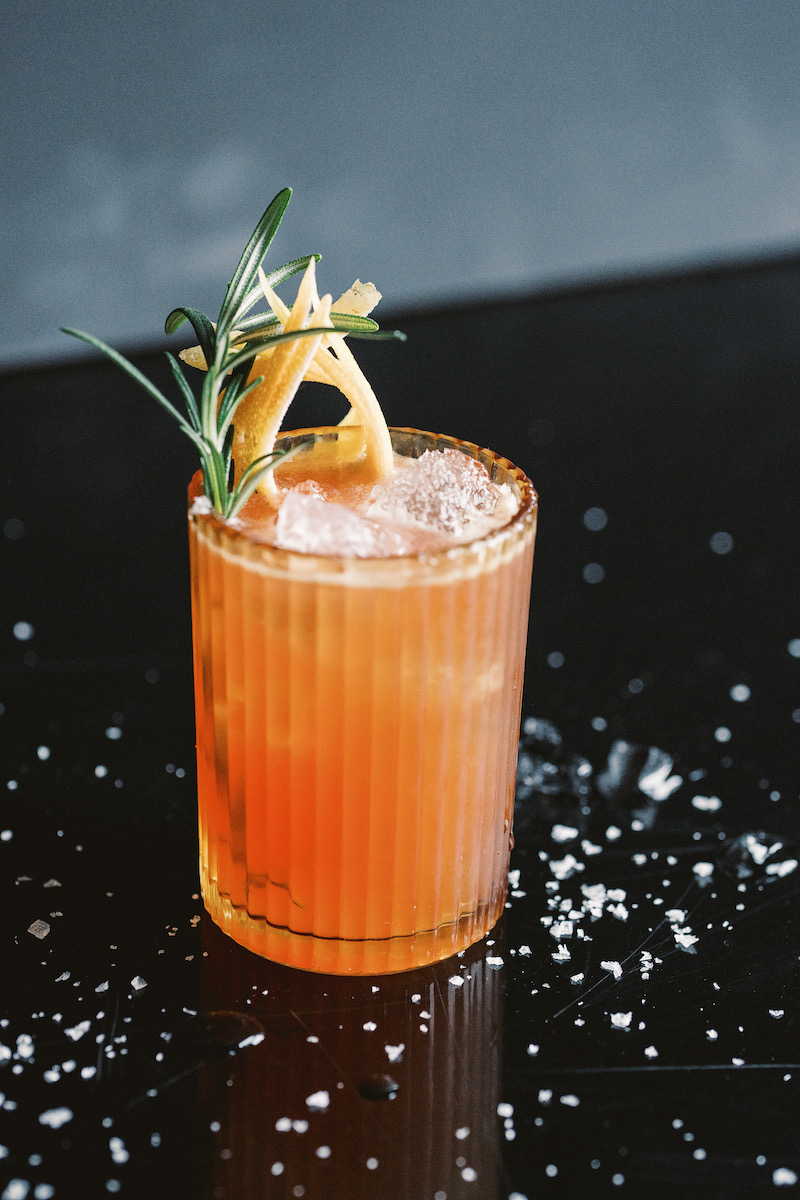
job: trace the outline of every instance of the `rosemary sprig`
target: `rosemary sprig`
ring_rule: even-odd
[[[261,377],[248,381],[253,360],[267,348],[298,338],[319,335],[319,328],[301,329],[286,333],[272,312],[246,316],[265,295],[257,274],[291,198],[291,189],[285,188],[272,200],[250,238],[227,289],[216,324],[199,310],[186,306],[176,307],[167,317],[164,330],[170,335],[188,320],[196,335],[207,366],[198,400],[176,357],[166,354],[186,411],[186,416],[124,356],[93,335],[65,326],[62,331],[95,347],[127,373],[173,417],[199,450],[206,496],[225,519],[235,517],[263,479],[288,452],[272,452],[247,465],[234,485],[231,452],[235,413],[246,396],[263,381]],[[381,331],[371,318],[332,312],[330,325],[338,332],[357,337],[405,339],[399,331]],[[312,259],[318,262],[320,255],[309,255],[284,264],[265,277],[271,289],[305,269]]]

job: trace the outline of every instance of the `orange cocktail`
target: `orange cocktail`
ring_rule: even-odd
[[[206,511],[190,511],[201,875],[204,903],[217,923],[237,941],[269,959],[320,972],[372,974],[404,970],[443,958],[477,941],[498,920],[506,895],[531,568],[536,524],[536,495],[524,474],[505,460],[462,441],[393,429],[394,453],[416,458],[426,449],[454,448],[484,463],[495,483],[509,485],[518,508],[507,524],[475,540],[438,551],[377,558],[349,558],[284,550],[259,540],[257,515],[234,524]],[[325,447],[345,433],[336,428],[318,431],[313,448],[291,463],[291,472],[323,473]],[[202,480],[194,480],[191,497],[202,493]]]

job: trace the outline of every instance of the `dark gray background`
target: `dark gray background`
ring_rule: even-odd
[[[308,0],[301,4],[144,0],[115,10],[98,1],[17,3],[4,20],[0,98],[3,174],[0,261],[5,303],[0,332],[0,365],[26,363],[80,352],[57,331],[61,323],[77,324],[125,347],[157,340],[165,313],[182,302],[215,312],[241,247],[271,195],[287,183],[295,188],[294,202],[270,261],[322,250],[321,285],[337,294],[357,275],[375,280],[392,307],[525,291],[554,283],[794,249],[800,244],[800,7],[795,0],[593,0],[472,0],[348,5]]]

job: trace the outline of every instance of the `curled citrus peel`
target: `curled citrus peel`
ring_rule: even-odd
[[[303,275],[294,305],[290,309],[270,286],[262,269],[258,269],[263,294],[285,333],[300,329],[320,328],[320,335],[301,338],[266,349],[254,359],[249,380],[262,376],[262,381],[242,402],[236,414],[233,453],[237,476],[254,460],[272,451],[286,413],[303,379],[335,386],[352,405],[340,425],[360,425],[363,434],[359,440],[349,439],[341,454],[360,459],[377,479],[392,470],[392,448],[388,428],[377,398],[345,341],[346,334],[335,332],[330,323],[331,311],[366,316],[381,298],[375,286],[358,281],[333,304],[330,295],[318,296],[313,258]],[[201,347],[192,347],[179,355],[189,365],[206,368]],[[262,479],[258,490],[275,503],[279,494],[271,472]]]

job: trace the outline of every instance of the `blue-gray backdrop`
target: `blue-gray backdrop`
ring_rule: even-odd
[[[341,291],[357,276],[375,280],[392,307],[521,292],[556,283],[800,247],[800,4],[793,0],[515,0],[373,0],[368,4],[146,0],[117,9],[97,0],[15,2],[3,20],[4,65],[0,75],[2,159],[0,364],[26,363],[79,352],[57,329],[63,322],[87,328],[127,348],[159,339],[164,314],[176,303],[192,303],[214,314],[242,244],[272,194],[287,183],[296,191],[274,252],[274,262],[314,249],[324,253],[319,278],[324,290]]]

